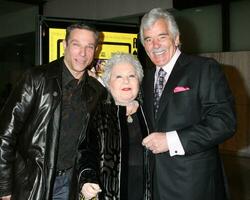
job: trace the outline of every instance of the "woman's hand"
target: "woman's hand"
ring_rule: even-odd
[[[98,184],[92,183],[85,183],[83,186],[81,191],[86,200],[88,200],[94,198],[96,196],[97,196],[98,193],[102,191],[101,190]]]
[[[0,200],[11,200],[11,195],[6,196],[0,197]]]

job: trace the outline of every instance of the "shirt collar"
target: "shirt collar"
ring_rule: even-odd
[[[64,62],[63,63],[62,78],[62,87],[64,87],[71,81],[75,79],[74,77],[69,70]],[[84,73],[81,79],[80,80],[79,84],[78,85],[84,82],[85,79],[86,81],[86,74],[88,73]]]
[[[64,87],[72,80],[74,80],[74,78],[72,74],[70,72],[66,66],[64,62],[63,63],[62,78],[62,86]]]

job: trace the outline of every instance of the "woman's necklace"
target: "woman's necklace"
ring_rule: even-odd
[[[127,122],[129,123],[133,123],[133,119],[131,115],[129,114],[127,117]]]
[[[139,107],[139,103],[135,100],[131,101],[133,102],[129,102],[126,106],[127,120],[128,123],[133,123],[133,119],[131,115],[135,113],[136,112],[138,107]]]

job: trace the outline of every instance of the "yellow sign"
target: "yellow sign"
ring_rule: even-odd
[[[107,59],[111,58],[112,54],[119,52],[130,53],[136,55],[137,55],[137,48],[136,44],[137,40],[137,34],[133,33],[108,32],[101,32],[100,35],[100,41],[98,45],[98,50],[95,56],[95,57],[94,61],[90,67],[92,71],[97,73],[98,76],[102,76],[101,75],[105,67],[106,61]],[[62,43],[63,39],[64,40],[66,32],[66,29],[56,28],[50,28],[49,31],[49,62],[50,62],[57,59],[62,56],[63,56],[64,51]]]
[[[55,60],[63,55],[63,47],[62,42],[65,37],[66,33],[66,29],[54,28],[50,28],[49,31],[49,62]]]
[[[109,59],[112,55],[113,53],[118,52],[123,52],[130,53],[136,55],[137,55],[137,48],[136,46],[137,34],[131,33],[108,32],[107,32],[101,32],[101,38],[100,42],[98,46],[99,52],[97,53],[95,58],[104,60]],[[66,31],[65,29],[55,28],[50,28],[49,31],[49,62],[50,62],[62,56],[63,56],[63,49],[62,42],[65,37]]]

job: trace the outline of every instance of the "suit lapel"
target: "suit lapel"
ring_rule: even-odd
[[[145,71],[144,82],[144,91],[146,99],[144,99],[145,103],[144,106],[147,106],[143,109],[146,109],[149,118],[152,123],[154,123],[154,108],[153,104],[154,100],[154,80],[155,68],[150,68],[152,69],[148,69]]]
[[[154,102],[154,79],[155,69],[153,74],[152,72],[151,74],[149,82],[150,82],[150,87],[149,85],[148,89],[150,92],[150,96],[149,94],[150,100],[151,102]],[[153,103],[152,103],[150,109],[151,117],[150,115],[151,119],[154,119],[154,107]]]
[[[183,72],[186,70],[182,70],[184,66],[185,68],[186,63],[185,54],[181,53],[181,54],[177,60],[174,67],[166,84],[163,91],[159,104],[159,109],[157,114],[156,121],[159,119],[166,107],[170,98],[173,94],[173,89],[177,84],[179,81],[182,76],[183,78]]]

